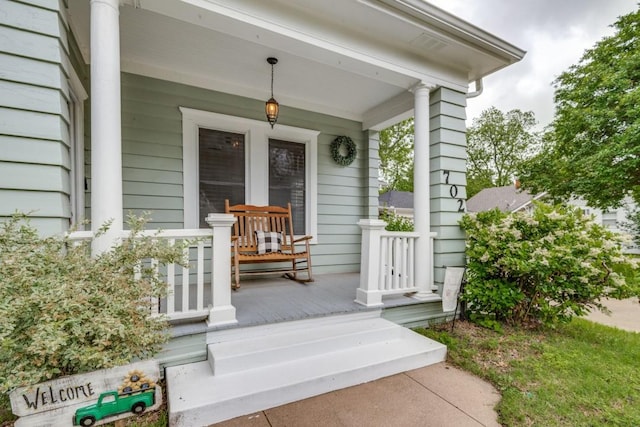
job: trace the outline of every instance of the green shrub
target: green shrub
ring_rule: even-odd
[[[467,234],[467,282],[462,299],[466,301],[470,318],[479,323],[492,327],[498,322],[523,324],[542,323],[551,324],[582,315],[595,308],[606,310],[599,300],[607,297],[624,298],[640,293],[636,278],[637,261],[622,254],[621,245],[625,237],[605,229],[574,208],[537,204],[532,213],[504,213],[497,210],[465,215],[460,224]]]
[[[131,238],[125,239],[110,250],[96,257],[89,256],[88,243],[74,246],[64,237],[39,237],[37,232],[24,217],[15,216],[0,226],[0,393],[5,393],[16,387],[33,384],[54,378],[128,363],[135,359],[143,359],[152,356],[168,338],[166,318],[150,316],[149,296],[160,297],[166,293],[166,286],[149,267],[139,267],[144,260],[152,257],[162,262],[182,262],[182,247],[172,247],[150,237],[139,237],[146,220],[130,217]],[[134,278],[135,271],[139,271],[139,280]]]
[[[378,218],[388,223],[384,230],[391,231],[410,232],[414,231],[414,225],[412,220],[397,214],[391,210],[385,209],[380,214]]]

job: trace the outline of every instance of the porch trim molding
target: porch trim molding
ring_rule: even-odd
[[[198,148],[200,127],[243,134],[245,138],[246,153],[245,164],[245,200],[247,204],[268,205],[269,184],[268,155],[268,140],[272,138],[305,144],[306,148],[305,158],[306,182],[305,216],[306,230],[302,230],[304,234],[313,236],[311,244],[318,244],[317,221],[317,151],[319,131],[277,124],[273,130],[267,122],[193,109],[181,106],[183,139],[184,228],[199,228],[199,216],[209,214],[199,212],[199,157]]]

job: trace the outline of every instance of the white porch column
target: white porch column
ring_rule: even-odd
[[[236,221],[235,217],[231,214],[209,213],[205,221],[213,228],[212,257],[212,262],[211,285],[213,302],[207,322],[209,326],[237,323],[235,306],[231,306],[231,227]]]
[[[94,234],[105,222],[111,220],[112,224],[106,233],[92,242],[92,251],[94,255],[109,249],[119,239],[123,226],[121,131],[120,45],[119,36],[119,0],[91,0],[90,24],[91,76],[91,215],[92,230]]]
[[[362,230],[360,284],[357,293],[355,302],[368,307],[375,307],[382,306],[382,293],[379,289],[379,274],[380,246],[381,234],[387,224],[384,221],[376,219],[361,219],[358,223]]]
[[[422,82],[412,88],[414,95],[414,221],[415,231],[420,234],[415,245],[415,284],[419,291],[413,297],[422,300],[433,299],[435,295],[432,290],[432,277],[433,271],[430,232],[430,163],[429,153],[430,149],[429,118],[430,91],[434,86]]]

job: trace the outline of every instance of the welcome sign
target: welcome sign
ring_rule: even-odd
[[[157,409],[162,402],[161,388],[156,386],[159,376],[159,366],[157,361],[149,360],[128,365],[96,371],[90,373],[64,377],[35,385],[14,390],[10,395],[11,404],[13,413],[20,417],[16,422],[16,427],[25,426],[34,427],[73,426],[75,421],[84,421],[80,425],[98,425],[128,417],[134,414]],[[111,408],[116,406],[127,408],[119,412]]]

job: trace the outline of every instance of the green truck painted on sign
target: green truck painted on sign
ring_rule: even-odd
[[[144,391],[139,391],[119,394],[116,390],[103,393],[99,396],[97,403],[77,409],[74,416],[73,424],[83,426],[92,426],[95,422],[103,419],[107,417],[113,416],[130,411],[135,414],[140,414],[148,407],[152,406],[155,401],[155,390],[151,388]]]

